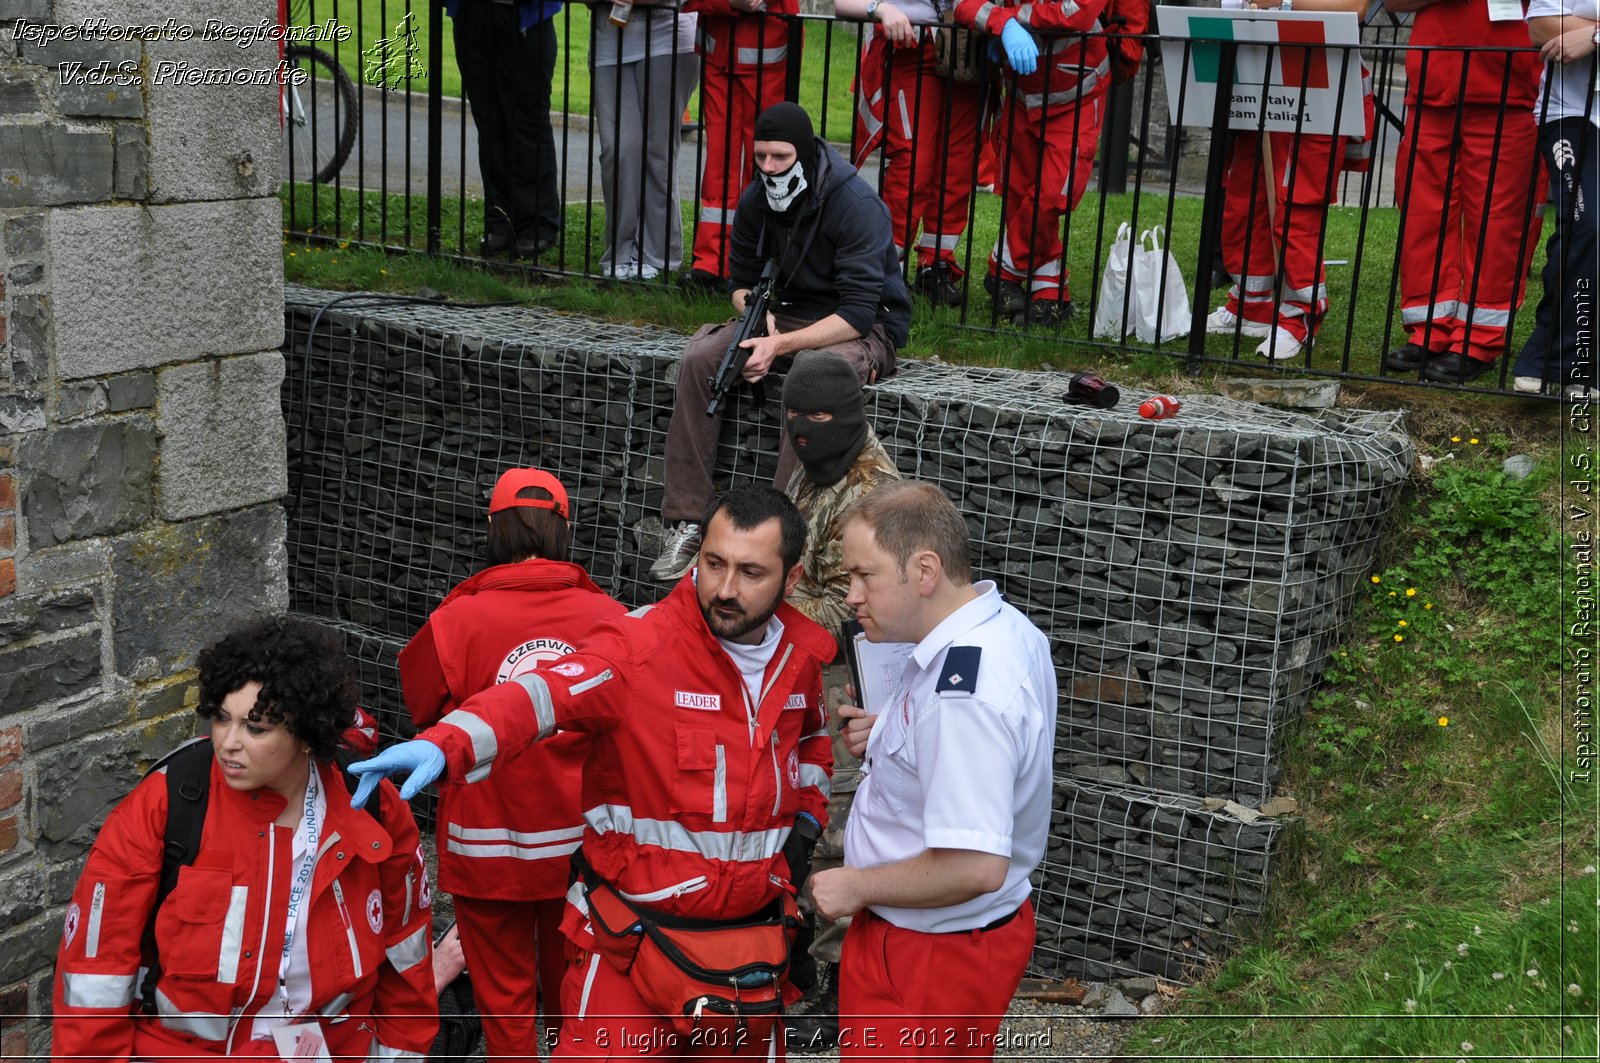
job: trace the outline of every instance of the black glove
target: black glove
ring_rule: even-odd
[[[791,881],[797,890],[801,888],[810,872],[813,852],[821,833],[820,822],[809,813],[802,812],[797,814],[790,833],[785,841],[782,852],[788,864]]]

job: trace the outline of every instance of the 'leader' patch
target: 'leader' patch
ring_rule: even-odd
[[[935,688],[935,693],[960,693],[975,694],[982,648],[974,646],[953,646],[947,651],[940,675]]]

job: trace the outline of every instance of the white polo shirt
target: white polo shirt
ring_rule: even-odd
[[[873,912],[896,926],[927,933],[976,929],[1015,911],[1031,893],[1028,877],[1044,856],[1050,819],[1057,688],[1047,638],[1020,612],[1003,600],[992,581],[977,584],[978,597],[951,614],[919,643],[907,661],[899,690],[871,732],[862,768],[862,778],[845,831],[845,863],[863,868],[909,859],[930,848],[966,849],[1007,857],[1011,862],[1002,888],[958,905],[923,909],[872,906]]]

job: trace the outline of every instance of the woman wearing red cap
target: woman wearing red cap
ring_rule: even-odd
[[[560,1029],[556,1003],[567,957],[559,929],[571,855],[581,840],[580,772],[589,740],[579,734],[563,734],[525,750],[510,764],[497,765],[492,781],[442,784],[438,809],[439,886],[454,896],[456,915],[491,1058],[536,1054],[535,1015],[539,998],[545,1001],[547,1033]],[[476,693],[572,652],[593,627],[626,611],[570,560],[569,502],[558,479],[537,468],[513,468],[501,475],[490,500],[486,567],[453,589],[398,657],[405,701],[417,728],[429,727]]]

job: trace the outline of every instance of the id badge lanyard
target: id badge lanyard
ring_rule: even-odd
[[[294,1011],[289,999],[287,977],[292,959],[294,942],[300,928],[302,906],[310,885],[320,838],[320,824],[318,814],[318,798],[320,790],[319,772],[312,765],[306,790],[302,826],[305,843],[303,853],[296,866],[289,894],[285,930],[278,977],[278,989],[285,1021],[293,1017]]]

